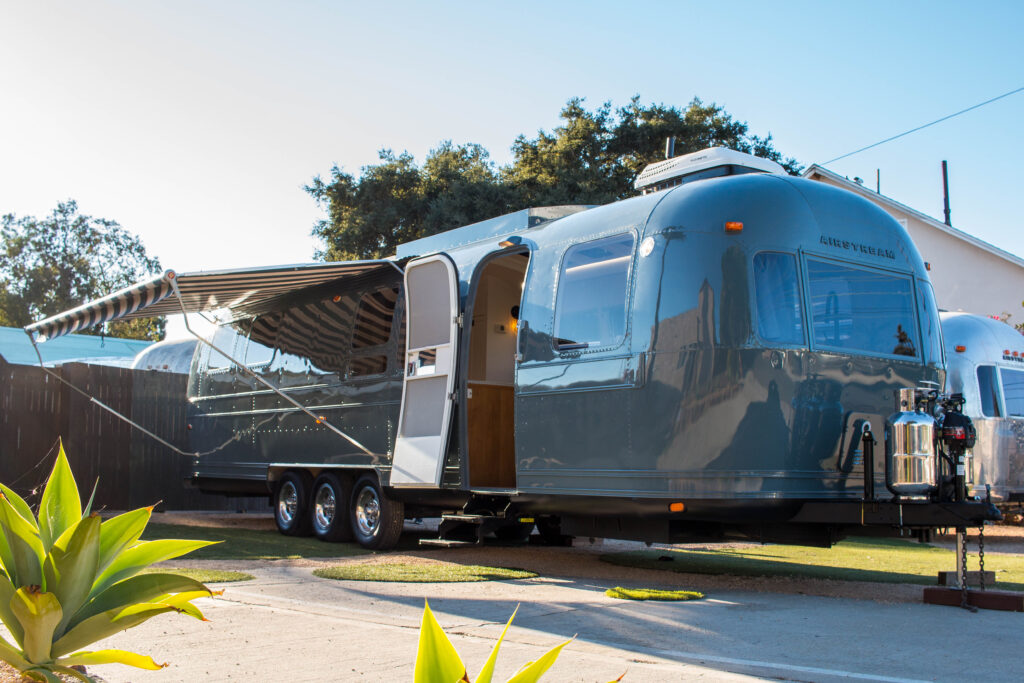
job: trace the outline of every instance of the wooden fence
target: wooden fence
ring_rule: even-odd
[[[191,459],[175,452],[122,421],[35,366],[9,365],[0,357],[0,481],[24,496],[38,494],[53,464],[58,436],[63,443],[84,500],[98,479],[95,507],[113,510],[131,509],[163,501],[157,510],[269,510],[266,498],[233,498],[202,494],[184,484],[190,471]],[[53,369],[67,381],[181,449],[188,451],[187,425],[186,376],[181,374],[72,363]]]

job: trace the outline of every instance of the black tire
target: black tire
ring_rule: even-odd
[[[347,477],[331,472],[326,472],[318,477],[313,485],[310,500],[309,517],[313,535],[325,542],[352,541],[352,529],[349,514],[350,504],[351,482]]]
[[[291,471],[285,473],[278,481],[275,487],[274,498],[274,507],[275,521],[281,534],[292,536],[304,536],[310,533],[309,517],[309,494],[311,487],[310,482],[311,478],[307,473],[296,471]]]
[[[520,543],[528,541],[534,529],[534,523],[514,522],[508,525],[500,527],[495,530],[495,537],[499,540],[505,542],[516,542]]]
[[[561,529],[561,521],[559,517],[536,517],[536,527],[541,540],[545,545],[560,546],[570,545],[572,537],[563,535]]]
[[[351,526],[354,540],[364,548],[376,550],[387,550],[395,547],[401,535],[404,522],[404,503],[389,498],[385,495],[375,475],[369,474],[358,479],[352,490],[350,508]]]

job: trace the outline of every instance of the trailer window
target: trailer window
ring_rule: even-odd
[[[632,258],[634,237],[631,233],[574,245],[567,250],[559,276],[555,313],[554,335],[556,347],[588,348],[618,345],[625,337],[629,269]]]
[[[983,415],[987,417],[1000,417],[999,403],[998,398],[998,386],[996,380],[996,368],[993,366],[979,366],[977,370],[981,407]]]
[[[398,297],[398,289],[394,287],[387,287],[365,294],[360,300],[355,319],[355,327],[352,339],[352,347],[356,349],[384,345],[390,340],[396,302]]]
[[[802,314],[798,286],[796,260],[793,254],[766,252],[754,256],[754,276],[758,323],[758,335],[764,341],[785,344],[804,344]]]
[[[881,355],[919,357],[916,317],[910,278],[876,271],[807,259],[813,339],[816,348],[832,348]]]
[[[1007,416],[1018,417],[1024,417],[1024,371],[1004,368],[1000,368],[1000,377],[1002,385],[1005,410]]]

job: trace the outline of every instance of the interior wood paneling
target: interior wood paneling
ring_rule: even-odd
[[[513,387],[470,382],[468,385],[473,395],[468,401],[468,450],[470,455],[469,474],[471,485],[477,487],[515,488],[513,397]]]

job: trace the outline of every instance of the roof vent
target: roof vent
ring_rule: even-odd
[[[633,186],[645,194],[665,189],[688,182],[719,176],[758,172],[786,175],[786,171],[782,166],[773,161],[722,147],[714,147],[648,165],[639,175]]]

